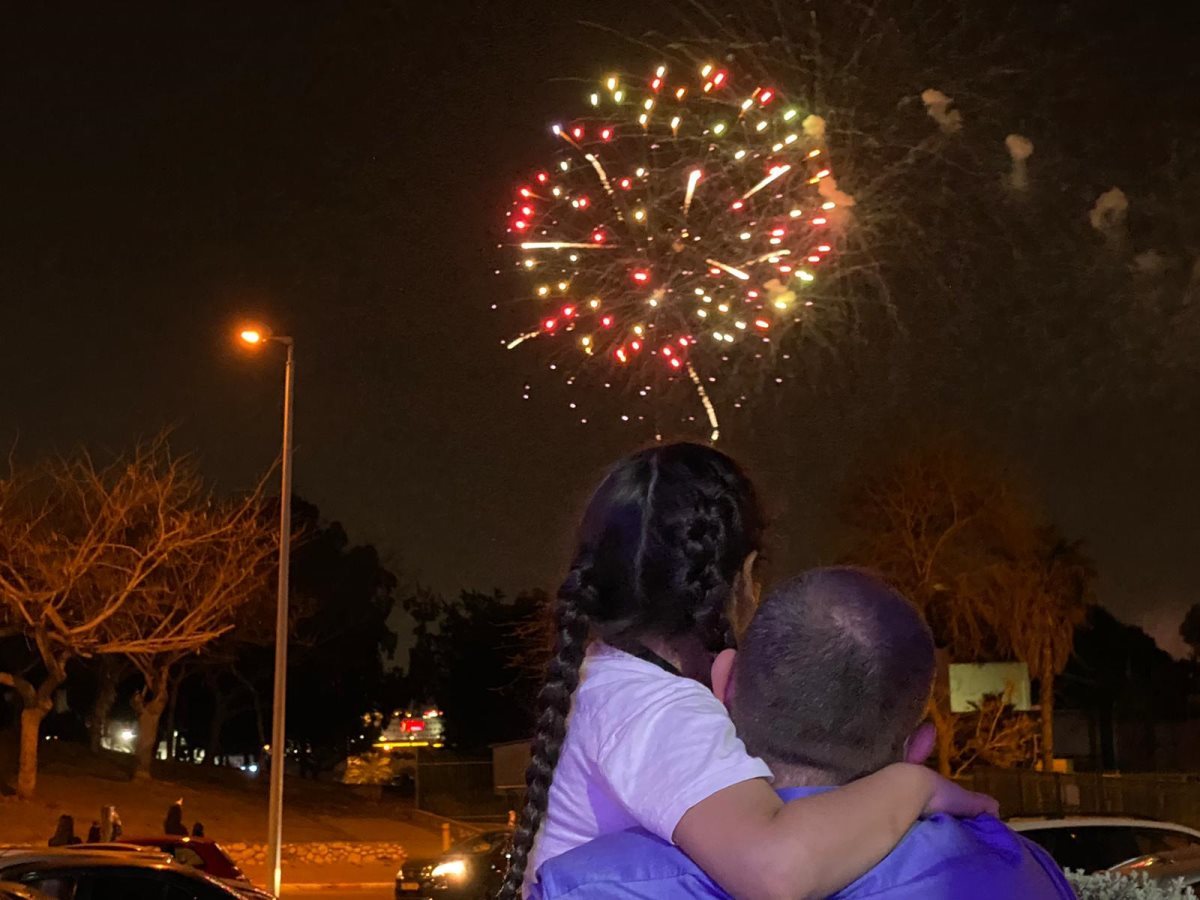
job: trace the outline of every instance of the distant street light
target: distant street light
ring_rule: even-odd
[[[286,752],[285,724],[289,573],[291,520],[294,370],[294,343],[291,337],[274,335],[267,329],[257,326],[247,326],[240,331],[239,338],[245,345],[256,348],[272,341],[286,346],[280,510],[280,539],[276,620],[272,734],[271,739],[271,753],[267,860],[271,892],[278,897],[281,886],[281,857],[283,786]]]

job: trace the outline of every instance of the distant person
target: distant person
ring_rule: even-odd
[[[183,820],[182,799],[178,800],[169,807],[164,823],[164,834],[176,836],[188,836],[188,830]]]
[[[205,838],[205,830],[202,822],[196,821],[193,826],[191,834],[192,838]]]
[[[639,826],[684,849],[730,892],[747,898],[825,896],[853,881],[891,850],[921,814],[942,811],[972,815],[996,806],[923,767],[898,762],[824,797],[783,802],[770,786],[771,769],[746,751],[724,706],[707,685],[716,654],[733,645],[734,628],[756,595],[755,562],[763,546],[764,515],[750,480],[731,458],[707,446],[684,443],[655,446],[627,456],[611,468],[586,507],[570,569],[553,605],[555,647],[539,697],[525,803],[513,837],[510,864],[499,898],[512,900],[529,892],[542,863],[598,837]]]
[[[719,654],[712,670],[713,692],[725,701],[745,747],[769,765],[781,799],[813,798],[902,760],[922,764],[934,747],[935,731],[923,718],[935,674],[934,642],[926,625],[908,601],[877,578],[853,568],[819,569],[781,584],[763,603],[752,620],[740,651]],[[838,900],[885,897],[894,900],[1072,900],[1075,896],[1060,869],[1041,848],[1015,833],[990,814],[964,820],[938,814],[917,822],[885,858],[834,896]],[[647,830],[632,829],[599,838],[548,861],[540,870],[533,895],[540,900],[583,900],[723,898],[728,895],[681,850]]]
[[[111,814],[111,840],[115,842],[120,840],[123,834],[123,827],[121,819],[115,808],[113,808]]]
[[[74,821],[72,816],[64,814],[59,817],[55,833],[49,840],[48,846],[55,847],[74,845],[82,843],[80,839],[74,832]]]
[[[93,820],[93,821],[89,829],[86,841],[88,843],[99,843],[101,840],[101,829],[98,821]]]

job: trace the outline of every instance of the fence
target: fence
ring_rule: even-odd
[[[508,798],[496,794],[493,783],[491,760],[441,761],[427,761],[421,758],[415,771],[414,805],[417,809],[463,821],[477,821],[483,823],[502,823],[506,821],[509,804]]]
[[[1033,816],[1107,815],[1148,818],[1171,821],[1200,829],[1200,775],[1078,773],[1072,774],[1049,774],[1020,770],[989,770],[977,771],[959,780],[969,788],[990,794],[998,799],[1004,817]]]

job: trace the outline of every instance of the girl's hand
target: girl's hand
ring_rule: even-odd
[[[932,794],[922,813],[922,817],[928,817],[937,813],[944,813],[960,818],[969,818],[983,814],[998,816],[999,804],[995,799],[987,795],[971,791],[940,775],[930,772],[933,780]]]

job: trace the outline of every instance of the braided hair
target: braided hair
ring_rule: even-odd
[[[697,639],[712,653],[733,645],[730,608],[739,574],[747,557],[759,550],[765,521],[750,479],[731,458],[705,445],[683,443],[652,447],[623,458],[608,473],[589,502],[580,528],[577,553],[554,602],[555,647],[537,703],[537,720],[526,777],[526,798],[514,835],[508,872],[498,900],[515,900],[520,896],[531,850],[548,807],[550,787],[566,734],[567,721],[588,642],[592,637],[617,645],[642,642],[646,639]]]

